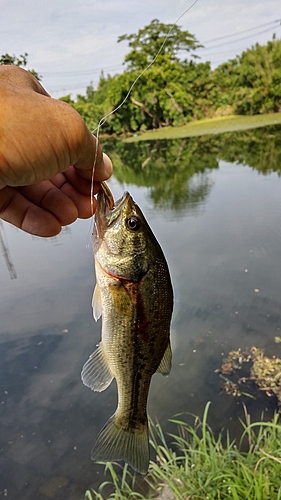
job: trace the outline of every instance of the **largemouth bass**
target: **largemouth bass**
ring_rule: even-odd
[[[100,192],[97,199],[93,245],[95,258],[96,282],[93,298],[93,313],[96,320],[102,315],[102,339],[96,350],[84,365],[81,376],[84,384],[96,391],[104,391],[115,377],[118,389],[118,408],[98,435],[91,456],[92,460],[105,461],[124,460],[140,473],[146,473],[149,465],[149,449],[148,426],[146,407],[151,377],[156,371],[168,376],[171,367],[170,326],[173,304],[173,292],[168,267],[161,248],[141,211],[127,191],[110,210],[107,197],[104,192]]]

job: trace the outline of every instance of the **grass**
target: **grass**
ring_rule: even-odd
[[[233,115],[215,118],[207,119],[191,122],[186,125],[178,127],[164,127],[160,129],[145,132],[135,136],[125,139],[124,142],[134,142],[152,140],[181,138],[213,134],[257,128],[281,123],[281,112],[277,113],[272,113],[250,116]]]
[[[192,426],[178,419],[171,419],[177,429],[176,434],[170,434],[173,439],[173,451],[167,443],[166,438],[159,424],[151,424],[151,443],[156,452],[157,458],[156,462],[151,462],[148,473],[144,480],[149,487],[149,491],[145,496],[136,488],[135,476],[131,474],[125,465],[121,478],[117,473],[115,466],[107,463],[105,468],[111,472],[111,481],[103,483],[97,491],[86,491],[85,500],[103,500],[107,498],[112,500],[141,499],[176,500],[180,499],[187,500],[281,500],[281,427],[278,423],[279,415],[275,416],[272,422],[251,423],[249,415],[245,412],[246,423],[241,422],[243,429],[242,437],[238,443],[230,441],[229,437],[224,444],[221,434],[217,439],[207,424],[207,419],[210,403],[207,403],[201,422],[197,417]],[[104,496],[104,490],[111,482],[111,493]],[[246,447],[247,451],[240,451]]]

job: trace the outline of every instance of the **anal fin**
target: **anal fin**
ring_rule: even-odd
[[[172,352],[170,342],[169,340],[166,350],[160,363],[157,369],[157,372],[161,373],[163,375],[169,375],[171,369],[172,363]]]

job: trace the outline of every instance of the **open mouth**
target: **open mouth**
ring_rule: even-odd
[[[106,219],[107,221],[107,225],[110,226],[120,215],[124,206],[125,206],[130,196],[128,192],[125,192],[122,197],[115,202],[112,210],[108,210],[105,214]]]
[[[102,192],[103,192],[107,200],[107,203],[110,210],[111,210],[114,208],[114,204],[115,204],[113,196],[111,191],[106,183],[107,182],[102,182],[101,185]]]
[[[131,195],[127,192],[124,193],[123,196],[114,203],[113,197],[109,189],[105,191],[103,187],[98,196],[97,200],[98,202],[98,207],[96,213],[96,221],[99,227],[100,226],[109,228],[117,219],[120,215],[124,206],[125,206],[128,201]],[[113,200],[113,206],[114,207],[110,208],[111,200]],[[110,199],[109,201],[108,195],[108,191],[111,195]]]

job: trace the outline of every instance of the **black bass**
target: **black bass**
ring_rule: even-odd
[[[100,192],[97,199],[97,207],[93,240],[96,274],[96,285],[93,297],[93,310],[96,321],[102,314],[102,339],[98,347],[85,364],[81,376],[84,384],[96,391],[104,391],[115,377],[118,389],[118,408],[98,435],[91,456],[93,460],[104,461],[124,460],[137,471],[143,474],[147,472],[149,463],[149,449],[148,426],[146,407],[151,377],[157,371],[165,375],[169,374],[171,367],[170,326],[173,304],[173,292],[168,267],[162,250],[140,209],[127,191],[111,210],[108,206],[108,199],[104,192]]]

